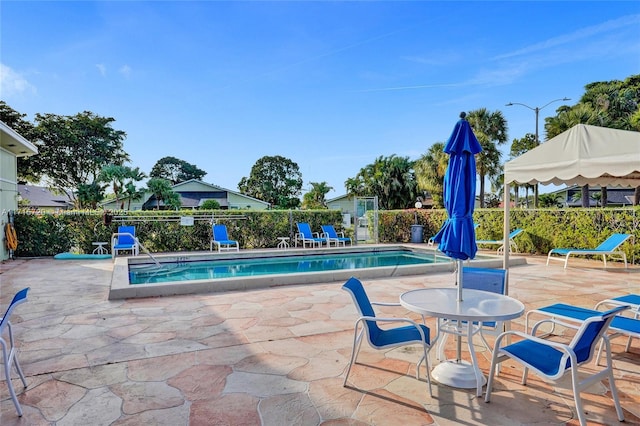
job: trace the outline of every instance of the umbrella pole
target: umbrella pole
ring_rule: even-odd
[[[456,283],[457,281],[457,302],[463,302],[462,295],[462,260],[457,260]],[[457,340],[457,362],[461,362],[461,347],[462,343],[461,341],[461,337],[458,333]]]

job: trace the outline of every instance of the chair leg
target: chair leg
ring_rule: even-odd
[[[572,386],[574,397],[575,404],[578,418],[581,426],[586,426],[586,421],[583,408],[580,394],[580,390],[578,386],[578,369],[574,367],[575,368],[571,368]]]
[[[609,339],[605,337],[602,340],[600,349],[602,349],[602,343],[605,347],[605,352],[607,363],[608,379],[612,396],[616,410],[619,421],[624,421],[624,416],[623,411],[621,407],[613,373],[613,368],[612,364],[610,344]]]
[[[428,355],[429,352],[424,344],[423,345],[423,349],[424,353],[422,358],[418,361],[416,372],[416,377],[418,381],[419,379],[419,371],[420,365],[424,359],[425,362],[426,372],[426,376],[428,384],[428,388],[430,397],[433,397],[431,380],[430,377],[430,365]]]
[[[353,344],[351,357],[349,363],[345,376],[344,383],[343,381],[343,386],[346,386],[349,373],[360,349],[361,344],[364,331],[364,329],[358,333],[358,326],[356,325],[354,332],[354,340]]]
[[[490,402],[490,400],[494,379],[496,372],[497,367],[501,361],[498,355],[499,353],[498,342],[496,342],[496,346],[493,353],[491,365],[486,388],[485,402]]]
[[[7,357],[6,349],[7,349],[2,341],[3,351],[3,360],[5,372],[5,376],[8,389],[12,400],[16,409],[18,415],[20,418],[23,414],[22,410],[17,398],[11,379],[11,366],[15,360],[15,352],[13,348],[10,351],[9,355]],[[18,364],[15,364],[21,379],[26,388],[26,382],[20,368]]]

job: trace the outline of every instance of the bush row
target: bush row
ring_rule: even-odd
[[[15,222],[19,245],[15,255],[24,257],[51,256],[63,252],[91,253],[94,248],[92,242],[109,240],[119,225],[135,225],[138,239],[150,252],[209,251],[212,222],[226,224],[230,238],[237,240],[243,249],[269,248],[275,247],[280,236],[292,237],[296,231],[296,222],[308,222],[314,231],[320,231],[321,224],[334,224],[338,230],[342,229],[342,214],[336,210],[313,210],[223,211],[201,211],[121,212],[105,220],[103,211],[68,211],[57,214],[17,212]],[[640,207],[613,209],[517,209],[510,212],[511,229],[521,228],[526,231],[517,237],[519,252],[544,255],[553,247],[575,247],[594,248],[613,233],[633,233],[636,241],[640,243]],[[434,235],[447,218],[446,210],[405,210],[380,211],[378,218],[378,240],[382,243],[411,242],[411,225],[422,225],[424,240]],[[502,239],[503,211],[499,209],[476,209],[473,220],[480,225],[476,231],[478,239]],[[624,244],[623,248],[629,259],[640,258],[640,244]],[[193,226],[182,226],[180,218],[193,216]],[[372,212],[368,212],[369,235],[374,235]],[[347,235],[353,236],[352,230],[346,228]]]

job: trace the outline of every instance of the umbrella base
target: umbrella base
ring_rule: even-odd
[[[481,389],[487,381],[483,374],[472,364],[466,361],[450,359],[442,362],[433,369],[431,374],[434,379],[440,383],[451,387],[468,389],[475,388]],[[481,382],[479,386],[477,373],[479,373],[479,378]]]

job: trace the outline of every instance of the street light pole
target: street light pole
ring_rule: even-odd
[[[551,104],[555,102],[562,101],[567,101],[571,99],[564,96],[564,98],[555,99],[549,102],[541,107],[532,107],[528,105],[522,103],[514,102],[509,102],[504,106],[508,106],[519,105],[525,107],[535,112],[535,138],[536,146],[540,145],[539,138],[539,112],[546,107]],[[537,183],[534,187],[534,208],[538,208],[538,186]]]

